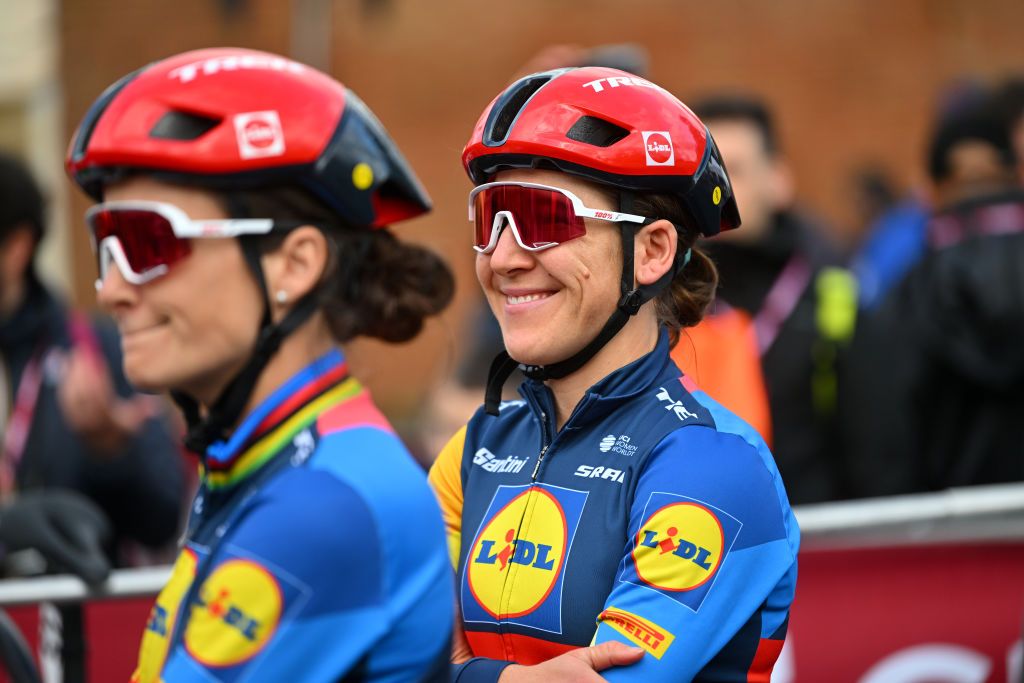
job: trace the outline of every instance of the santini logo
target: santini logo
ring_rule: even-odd
[[[504,473],[518,473],[523,469],[528,459],[527,457],[518,457],[510,455],[505,458],[498,458],[492,452],[485,448],[481,448],[476,451],[473,460],[474,464],[480,466],[485,470],[489,472]]]
[[[617,437],[611,434],[609,434],[602,439],[599,445],[600,452],[606,452],[613,451],[628,456],[634,455],[639,448],[632,444],[629,436],[624,435]]]

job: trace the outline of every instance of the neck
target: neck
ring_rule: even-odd
[[[279,348],[262,371],[239,419],[243,419],[285,382],[304,368],[313,360],[328,352],[335,344],[321,315],[315,315],[283,340]],[[223,381],[214,386],[189,391],[205,407],[213,405],[228,385],[228,381]],[[229,375],[232,379],[241,369],[241,365]]]
[[[648,302],[599,352],[577,371],[563,378],[545,382],[553,394],[556,411],[556,427],[561,429],[589,387],[616,370],[640,358],[653,350],[658,340],[658,327],[653,308],[653,302]]]

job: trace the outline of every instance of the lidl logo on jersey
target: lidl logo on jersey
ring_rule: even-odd
[[[167,656],[170,636],[174,630],[179,614],[180,606],[193,581],[199,560],[198,556],[192,548],[184,548],[176,560],[169,580],[158,596],[151,610],[142,639],[139,654],[138,667],[136,672],[138,681],[157,681]]]
[[[473,463],[481,467],[486,471],[496,473],[518,473],[522,470],[529,458],[524,456],[516,456],[510,455],[504,458],[499,458],[487,448],[480,448],[475,453],[473,459]]]
[[[698,611],[714,582],[720,567],[735,541],[742,526],[741,522],[724,511],[697,500],[669,493],[654,492],[647,502],[639,532],[633,540],[632,563],[625,568],[622,580],[654,588],[693,610]]]
[[[281,588],[273,574],[256,562],[243,559],[232,559],[218,566],[201,586],[184,635],[184,643],[190,655],[204,665],[218,667],[234,666],[250,659],[261,651],[271,638],[277,627],[283,608],[284,601]]]
[[[602,439],[599,445],[600,452],[607,452],[611,451],[628,456],[633,456],[639,448],[631,443],[631,439],[628,435],[617,436],[610,434]]]
[[[555,633],[562,633],[561,605],[564,569],[587,498],[586,492],[542,484],[530,486],[500,486],[495,493],[476,534],[466,560],[461,587],[461,603],[464,619],[468,622],[496,623],[503,621]]]

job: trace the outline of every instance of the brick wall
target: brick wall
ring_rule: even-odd
[[[462,315],[477,297],[465,213],[467,184],[459,163],[459,153],[478,114],[517,69],[542,47],[556,41],[590,45],[629,42],[643,43],[651,55],[651,78],[685,98],[720,89],[748,89],[763,96],[776,110],[784,146],[795,169],[801,196],[849,236],[856,228],[848,181],[850,170],[870,161],[882,165],[905,187],[918,181],[933,102],[944,82],[969,74],[991,79],[1024,68],[1019,28],[1024,24],[1024,4],[1016,0],[801,1],[728,0],[698,3],[669,0],[524,0],[502,4],[477,0],[341,0],[319,2],[333,11],[324,20],[331,39],[330,70],[365,99],[385,123],[427,185],[438,207],[433,215],[398,228],[399,234],[441,250],[455,267],[460,287],[455,308],[414,343],[396,348],[372,343],[358,344],[353,356],[381,403],[398,415],[412,411],[430,380],[450,370],[461,339],[470,334]],[[77,0],[64,2],[61,26],[68,134],[93,98],[113,79],[151,60],[189,48],[225,43],[289,53],[293,3],[270,0],[132,0]],[[92,261],[80,231],[76,231],[74,270],[82,302],[91,302]],[[72,215],[80,215],[85,201],[76,196]]]

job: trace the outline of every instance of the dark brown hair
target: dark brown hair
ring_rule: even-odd
[[[673,347],[679,340],[680,329],[697,325],[703,318],[714,298],[718,282],[717,268],[709,256],[695,246],[699,233],[691,216],[674,196],[648,193],[634,195],[633,212],[651,218],[667,219],[677,226],[677,261],[681,266],[670,285],[654,299],[657,321],[669,331],[670,343]],[[691,257],[686,265],[682,267],[682,255],[687,249],[691,249]]]
[[[369,336],[392,342],[402,342],[413,338],[421,331],[426,317],[441,312],[450,302],[454,292],[454,278],[446,263],[436,254],[422,247],[400,241],[387,228],[377,229],[357,228],[347,224],[343,218],[303,190],[291,187],[274,187],[266,190],[234,192],[225,196],[230,215],[270,218],[293,225],[309,224],[321,229],[329,244],[330,258],[317,290],[320,306],[335,341],[345,342],[359,336]],[[276,232],[258,238],[261,253],[267,253],[279,247],[287,233]]]

